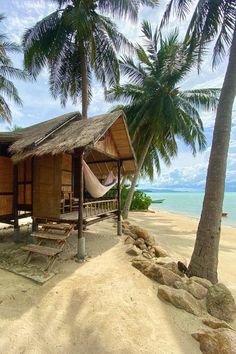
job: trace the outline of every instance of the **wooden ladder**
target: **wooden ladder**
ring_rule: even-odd
[[[25,264],[29,263],[33,254],[39,254],[48,257],[48,262],[45,271],[49,271],[53,266],[57,256],[62,252],[65,245],[66,241],[70,234],[73,229],[74,225],[68,224],[47,223],[45,224],[39,224],[40,230],[30,235],[36,239],[36,243],[31,244],[21,247],[23,250],[28,251],[28,255],[26,259]],[[43,246],[42,241],[49,240],[55,243],[57,247],[53,247]]]

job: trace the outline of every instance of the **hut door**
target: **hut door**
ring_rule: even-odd
[[[1,156],[0,157],[0,219],[4,220],[4,217],[9,217],[13,215],[13,194],[14,196],[13,189],[13,165],[11,160],[9,157]]]
[[[39,157],[35,157],[33,165],[34,170],[33,193],[33,217],[44,218],[52,218],[59,219],[60,217],[61,186],[61,173],[62,155],[56,155],[54,156],[50,155],[46,155]]]
[[[32,162],[31,158],[26,160],[22,161],[19,162],[18,167],[18,210],[21,210],[28,211],[32,210]]]

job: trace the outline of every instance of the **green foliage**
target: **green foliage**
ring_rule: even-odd
[[[27,77],[24,71],[21,70],[14,67],[9,54],[16,53],[20,52],[20,47],[16,44],[12,42],[9,42],[7,37],[4,33],[0,32],[0,119],[9,123],[11,122],[12,118],[10,107],[6,101],[6,98],[10,100],[19,105],[23,104],[22,103],[17,90],[15,86],[11,80],[14,79],[26,79]],[[4,20],[4,16],[0,14],[0,24]]]
[[[95,74],[96,79],[105,87],[118,83],[120,78],[119,63],[117,56],[118,52],[123,49],[133,49],[131,43],[121,34],[113,21],[106,15],[110,14],[125,18],[128,17],[133,20],[137,20],[138,11],[141,5],[155,6],[158,0],[76,0],[72,1],[68,0],[54,0],[58,5],[58,9],[38,22],[31,28],[27,30],[23,38],[24,58],[24,63],[27,70],[35,77],[40,73],[46,65],[49,70],[49,78],[50,90],[54,98],[60,98],[61,103],[64,107],[70,97],[75,105],[84,94],[85,88],[83,84],[84,76],[86,74],[88,90],[88,101],[90,102],[92,98],[92,74]]]
[[[139,190],[136,190],[133,195],[133,197],[130,210],[147,210],[151,204],[152,203],[152,199],[143,192]],[[123,210],[123,208],[127,199],[128,195],[130,189],[129,186],[124,186],[121,193],[121,206]]]
[[[141,26],[144,39],[144,45],[137,45],[135,49],[137,58],[125,56],[120,60],[121,71],[128,81],[122,85],[115,85],[108,90],[106,97],[108,101],[119,101],[124,105],[117,107],[123,109],[126,114],[130,133],[138,162],[145,146],[150,137],[153,137],[141,171],[142,176],[147,176],[152,180],[154,176],[154,168],[160,173],[160,158],[168,166],[172,158],[176,156],[178,151],[178,140],[181,140],[190,147],[194,156],[198,150],[204,150],[206,143],[203,126],[199,112],[203,109],[210,111],[216,109],[220,90],[215,88],[186,90],[181,89],[181,84],[186,77],[197,64],[198,58],[195,52],[190,53],[187,44],[178,40],[178,32],[174,31],[165,38],[159,32],[157,27],[154,31],[148,22],[144,21]]]

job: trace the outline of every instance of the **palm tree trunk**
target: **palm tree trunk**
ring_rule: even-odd
[[[153,139],[153,134],[152,134],[147,141],[145,145],[139,160],[138,163],[138,167],[136,172],[132,180],[131,185],[127,198],[126,202],[123,209],[122,214],[123,218],[126,219],[128,218],[128,214],[130,209],[136,184],[138,179],[140,175],[141,170],[147,154]]]
[[[82,90],[82,117],[83,119],[87,119],[88,117],[88,82],[87,61],[86,52],[83,44],[81,44],[81,72]]]
[[[194,275],[206,278],[215,283],[218,281],[217,271],[219,246],[221,227],[221,221],[226,172],[227,160],[232,120],[232,113],[233,105],[236,93],[236,27],[235,27],[228,65],[220,97],[217,112],[213,136],[213,140],[207,174],[206,186],[202,212],[197,232],[197,236],[191,260],[189,266],[189,275]]]

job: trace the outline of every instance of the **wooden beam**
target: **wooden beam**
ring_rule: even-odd
[[[19,242],[19,230],[18,211],[18,166],[16,163],[13,168],[13,193],[14,191],[13,200],[13,205],[14,223],[14,236],[15,242]]]
[[[85,240],[83,236],[83,215],[84,189],[83,168],[83,163],[84,149],[80,149],[78,153],[78,169],[79,189],[79,195],[78,193],[79,200],[78,221],[78,249],[77,256],[79,260],[83,260],[85,257]]]
[[[122,231],[121,214],[121,187],[120,189],[121,181],[121,171],[122,163],[123,162],[119,161],[117,163],[118,176],[117,191],[118,205],[117,228],[117,234],[118,236],[122,236]]]

